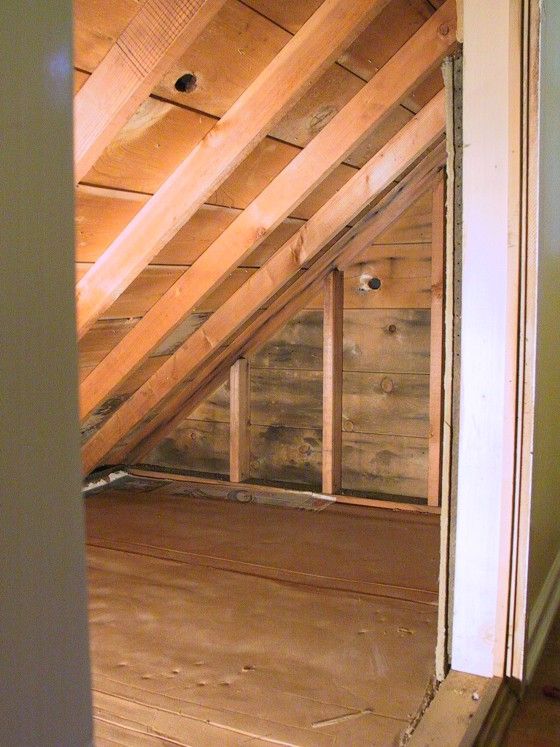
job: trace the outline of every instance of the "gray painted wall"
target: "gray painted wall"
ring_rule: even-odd
[[[539,213],[537,365],[531,529],[529,573],[529,611],[533,608],[555,558],[560,551],[560,54],[560,2],[556,0],[543,0],[541,67]]]
[[[0,235],[1,257],[0,288],[0,575],[0,746],[75,747],[92,743],[84,562],[83,519],[80,492],[77,403],[77,369],[75,335],[73,246],[71,0],[1,0],[0,23],[2,100],[0,106]]]

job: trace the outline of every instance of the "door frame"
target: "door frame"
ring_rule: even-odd
[[[507,677],[523,682],[527,673],[527,596],[536,327],[536,275],[538,208],[538,71],[540,0],[465,0],[458,8],[464,29],[461,130],[462,134],[462,168],[459,172],[461,203],[454,202],[448,220],[453,222],[457,208],[462,210],[462,228],[452,247],[459,255],[460,289],[453,312],[456,334],[453,372],[455,387],[451,458],[444,479],[450,486],[442,536],[449,538],[447,584],[442,584],[441,605],[447,611],[447,626],[439,629],[439,653],[447,651],[446,664],[454,669],[487,677]]]

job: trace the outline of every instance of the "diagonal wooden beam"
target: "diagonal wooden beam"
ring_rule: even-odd
[[[227,350],[223,350],[197,372],[196,377],[179,392],[168,400],[149,421],[143,421],[112,454],[111,463],[137,463],[148,454],[170,433],[189,416],[196,406],[223,384],[228,375],[230,362],[241,356],[246,356],[258,349],[298,313],[317,295],[325,278],[335,267],[346,267],[354,262],[357,256],[381,234],[389,228],[420,196],[433,187],[444,167],[446,156],[445,146],[444,142],[430,153],[359,221],[315,261],[308,270],[273,301],[268,308],[259,312],[258,318],[241,332]]]
[[[136,15],[74,98],[74,167],[76,184],[84,177],[120,129],[129,119],[175,60],[180,57],[207,25],[224,4],[226,0],[147,0]]]
[[[444,92],[440,92],[371,159],[288,241],[217,310],[88,441],[82,451],[84,470],[88,472],[96,466],[127,432],[136,426],[146,414],[156,407],[205,360],[220,347],[304,267],[379,194],[389,187],[394,180],[408,168],[443,134],[445,127],[445,103]]]
[[[77,288],[77,330],[79,339],[229,175],[301,95],[339,55],[353,39],[386,4],[387,0],[325,0],[319,8],[185,159],[79,282]]]
[[[143,421],[111,455],[111,463],[136,464],[155,447],[185,419],[189,416],[196,407],[226,381],[232,364],[240,355],[248,355],[273,336],[299,311],[319,293],[323,278],[288,302],[283,298],[271,305],[270,309],[248,326],[229,348],[221,351],[203,366],[194,379],[180,391],[166,401],[163,406],[149,422]]]
[[[369,82],[223,232],[147,313],[144,317],[86,378],[80,387],[80,415],[83,420],[109,396],[123,378],[130,374],[187,315],[234,270],[355,147],[381,122],[383,118],[423,77],[431,72],[451,50],[455,42],[455,10],[453,0],[448,0]]]

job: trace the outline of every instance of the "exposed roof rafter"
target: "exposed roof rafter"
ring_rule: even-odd
[[[455,43],[455,10],[453,0],[448,0],[295,158],[225,230],[156,303],[144,317],[89,375],[81,386],[80,412],[83,420],[118,386],[121,380],[131,373],[183,319],[239,265],[305,198],[383,119],[387,113],[449,54]]]
[[[389,0],[325,0],[319,8],[179,166],[79,282],[77,288],[78,339],[82,337],[99,317],[208,198],[301,95],[340,54],[386,4]]]
[[[100,463],[115,445],[151,411],[161,403],[206,360],[223,345],[260,309],[293,278],[298,271],[314,259],[325,245],[333,238],[375,198],[419,158],[445,131],[444,93],[441,92],[428,104],[363,167],[269,260],[236,291],[116,412],[85,445],[82,452],[84,471],[88,472]]]
[[[95,70],[75,96],[74,101],[74,174],[76,184],[83,178],[119,130],[130,118],[174,61],[181,56],[212,19],[224,4],[226,0],[147,0]]]
[[[115,462],[138,463],[185,419],[208,396],[226,380],[231,363],[237,358],[252,353],[268,340],[315,297],[320,290],[325,277],[335,267],[344,268],[349,266],[363,250],[392,225],[418,198],[434,185],[446,159],[445,144],[442,143],[426,156],[363,217],[313,263],[307,272],[299,278],[274,300],[267,309],[258,314],[258,318],[242,331],[225,351],[221,351],[198,371],[196,377],[179,392],[165,402],[153,418],[140,424],[111,455]]]

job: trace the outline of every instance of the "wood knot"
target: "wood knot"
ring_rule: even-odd
[[[255,240],[259,240],[266,236],[267,233],[267,229],[263,226],[261,225],[256,229],[255,234]]]
[[[444,23],[439,26],[438,31],[439,35],[443,37],[445,37],[449,34],[450,30],[450,28],[449,24],[445,23]]]
[[[381,382],[381,387],[382,391],[388,394],[394,391],[394,384],[393,380],[389,377],[384,377]]]

